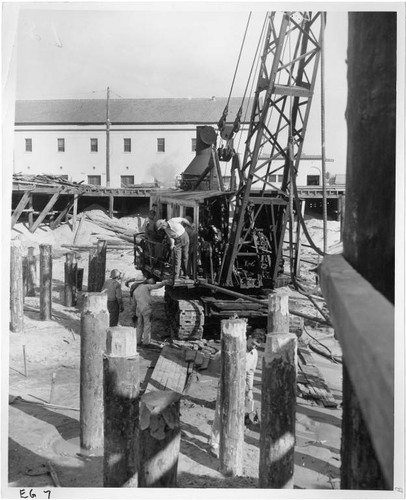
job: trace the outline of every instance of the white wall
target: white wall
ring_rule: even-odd
[[[88,175],[101,175],[101,185],[106,185],[106,132],[104,126],[17,126],[15,134],[14,173],[67,175],[70,181],[88,183]],[[179,125],[123,126],[112,125],[110,133],[110,187],[121,187],[121,176],[134,175],[134,183],[150,183],[156,179],[166,187],[174,184],[175,177],[185,170],[195,155],[192,149],[192,138],[196,138],[196,125]],[[306,185],[307,175],[316,175],[321,172],[321,160],[301,160],[297,182],[298,185]],[[244,129],[235,140],[235,148],[240,144],[239,149],[242,161],[246,131]],[[57,152],[57,138],[65,138],[65,152]],[[98,153],[90,151],[90,138],[98,138]],[[157,138],[165,138],[165,152],[157,152]],[[25,138],[32,138],[32,152],[25,152]],[[124,138],[131,138],[131,152],[124,152]],[[230,164],[222,163],[223,173],[230,174]]]

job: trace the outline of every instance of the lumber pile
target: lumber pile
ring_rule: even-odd
[[[117,220],[112,220],[101,211],[99,210],[95,211],[86,211],[86,218],[91,222],[103,229],[108,230],[114,233],[116,237],[129,243],[133,243],[134,233],[136,231],[130,230],[120,226]]]
[[[327,407],[337,407],[338,404],[330,390],[322,375],[318,369],[306,344],[299,338],[298,345],[298,365],[297,384],[299,396],[303,397],[305,399],[313,399],[320,405]]]

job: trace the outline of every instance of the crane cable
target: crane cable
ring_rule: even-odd
[[[231,97],[236,77],[241,57],[249,25],[252,13],[251,11],[250,11],[245,30],[243,39],[241,45],[239,54],[235,69],[231,86],[226,106],[223,113],[223,117],[227,116],[228,111],[228,107]]]
[[[261,46],[264,43],[262,39],[263,39],[265,31],[265,27],[269,16],[269,12],[267,12],[263,23],[261,33],[257,45],[250,71],[249,76],[247,80],[247,84],[245,88],[243,98],[241,104],[241,108],[243,104],[246,97],[247,91],[250,82],[251,80],[251,85],[250,96],[251,96],[253,87],[257,76],[258,70],[260,63],[260,57],[258,57],[258,53]],[[245,110],[244,120],[245,122],[248,112],[248,105]],[[240,134],[237,150],[239,149],[242,138]],[[254,72],[254,76],[252,79],[253,70],[256,63],[256,67]]]

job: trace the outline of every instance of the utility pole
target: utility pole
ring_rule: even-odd
[[[321,12],[321,59],[320,57],[321,64],[320,68],[321,70],[321,137],[322,159],[322,199],[323,207],[322,205],[323,215],[323,251],[326,255],[328,246],[327,237],[327,202],[326,179],[326,163],[325,140],[325,74],[325,64],[324,41],[325,13]]]
[[[110,90],[108,86],[107,89],[107,95],[106,118],[106,186],[110,188]]]

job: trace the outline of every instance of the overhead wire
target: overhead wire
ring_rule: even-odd
[[[229,104],[229,103],[232,93],[237,73],[239,66],[240,61],[247,33],[251,18],[252,12],[250,12],[249,15],[246,26],[245,30],[244,35],[240,49],[240,50],[234,73],[232,82],[226,106],[227,109]]]

